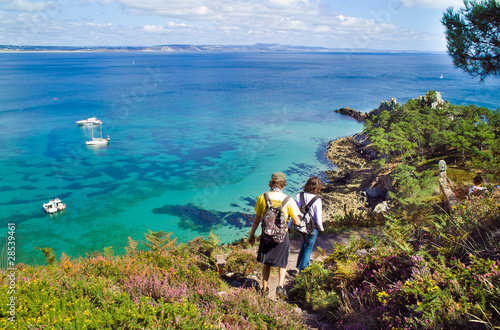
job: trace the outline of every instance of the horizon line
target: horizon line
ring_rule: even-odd
[[[30,51],[43,51],[35,49],[38,48],[54,51],[66,49],[76,51],[103,51],[107,50],[122,51],[161,51],[165,52],[180,51],[212,51],[237,50],[237,49],[249,51],[297,51],[334,52],[345,52],[384,53],[423,53],[448,54],[445,50],[409,50],[386,49],[362,48],[330,48],[319,46],[288,45],[274,44],[258,43],[251,45],[217,44],[181,44],[176,43],[172,44],[166,44],[146,46],[142,46],[124,45],[120,46],[98,45],[69,46],[35,45],[10,45],[4,44],[0,45],[0,51],[10,50],[15,51],[22,51],[23,48],[35,48]]]

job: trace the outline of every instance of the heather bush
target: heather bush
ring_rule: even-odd
[[[350,210],[348,212],[346,209],[343,215],[336,215],[332,221],[325,224],[325,232],[332,232],[336,233],[347,229],[351,229],[368,228],[380,226],[385,223],[385,219],[377,214]]]
[[[251,273],[255,271],[260,270],[261,266],[257,261],[254,253],[248,251],[240,250],[235,250],[227,255],[226,261],[222,272],[225,276],[230,273],[237,277],[244,277]]]
[[[289,306],[284,303],[274,303],[259,295],[253,290],[237,290],[230,292],[222,292],[223,283],[215,267],[209,262],[210,258],[199,251],[204,240],[196,240],[192,243],[178,246],[168,238],[169,234],[147,232],[145,245],[149,249],[140,251],[136,242],[130,238],[125,256],[114,256],[108,249],[102,253],[93,252],[86,258],[72,259],[64,253],[59,260],[48,266],[31,266],[19,264],[16,269],[16,309],[15,322],[9,321],[7,311],[9,295],[0,295],[0,328],[17,329],[212,329],[298,329],[305,328],[298,314]],[[2,290],[7,291],[8,285],[7,272],[1,274]]]
[[[333,251],[322,263],[316,262],[304,270],[297,278],[291,291],[291,297],[304,307],[320,312],[336,326],[346,329],[473,329],[481,328],[492,329],[500,327],[500,277],[499,192],[481,197],[475,197],[463,202],[455,212],[415,223],[406,222],[389,216],[382,236],[363,241],[353,239],[346,245],[334,244]],[[362,248],[368,251],[366,255],[359,253]]]
[[[433,234],[429,236],[429,241],[434,245],[439,247],[441,253],[451,256],[463,256],[469,254],[473,254],[478,256],[495,260],[500,258],[500,189],[496,189],[492,194],[485,194],[485,196],[475,196],[461,202],[451,214],[446,214],[429,221],[429,232]]]

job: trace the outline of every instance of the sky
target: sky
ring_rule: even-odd
[[[441,19],[447,8],[452,7],[456,9],[463,7],[463,0],[0,0],[0,45],[74,46],[146,46],[176,44],[211,45],[252,45],[258,43],[336,48],[431,51],[446,51],[446,43]]]

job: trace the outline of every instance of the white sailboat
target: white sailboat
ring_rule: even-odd
[[[90,141],[86,141],[86,144],[89,145],[104,145],[108,144],[110,139],[108,135],[107,138],[103,138],[102,135],[102,130],[100,127],[100,137],[94,137],[93,129],[93,125],[92,127],[92,140]]]
[[[77,124],[82,126],[87,125],[101,125],[103,122],[95,117],[92,117],[85,120],[81,120],[76,122]]]

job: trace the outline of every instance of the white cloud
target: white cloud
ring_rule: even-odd
[[[40,12],[50,10],[57,8],[54,2],[47,2],[43,1],[39,2],[31,2],[24,0],[14,0],[12,1],[7,1],[2,7],[3,9],[12,11],[25,12]]]
[[[183,23],[167,22],[164,26],[152,25],[147,25],[143,26],[143,31],[147,32],[158,33],[164,33],[171,32],[174,30],[181,30],[192,29],[195,27],[194,26]]]
[[[256,0],[252,2],[244,0],[172,0],[168,1],[160,0],[94,0],[97,2],[104,4],[112,2],[120,4],[126,8],[130,8],[134,14],[141,15],[160,16],[194,21],[201,20],[240,20],[244,18],[250,18],[254,17],[267,18],[271,16],[287,17],[291,15],[300,15],[317,14],[322,6],[319,1],[312,3],[306,0]]]
[[[147,32],[151,32],[158,33],[163,31],[164,29],[164,27],[163,26],[149,25],[145,25],[143,28],[143,30]]]
[[[194,26],[188,25],[185,23],[179,23],[171,22],[167,22],[166,25],[169,28],[175,28],[179,27],[184,28],[188,27],[192,27]]]
[[[412,8],[435,9],[445,9],[449,7],[455,7],[453,8],[463,7],[463,0],[400,0],[404,7],[408,8]]]
[[[142,46],[177,43],[202,44],[239,44],[272,43],[339,48],[358,48],[425,49],[424,41],[431,47],[445,49],[445,44],[441,41],[442,31],[433,35],[398,27],[392,24],[392,11],[381,20],[373,15],[369,19],[344,15],[329,10],[321,0],[245,0],[89,0],[88,6],[92,6],[92,2],[98,2],[101,8],[114,14],[105,16],[106,23],[87,17],[62,18],[55,13],[49,15],[45,12],[34,15],[27,11],[16,16],[15,12],[8,11],[0,32],[0,44],[63,45],[88,46],[103,45],[115,46],[128,45]],[[26,25],[30,27],[21,40],[12,42],[21,31],[26,31]],[[118,14],[115,10],[117,5],[122,9]],[[11,0],[0,0],[0,14],[2,7],[2,2]],[[413,0],[414,6],[418,2]]]
[[[300,0],[269,0],[268,3],[269,7],[274,8],[290,8],[295,6],[301,2]]]

